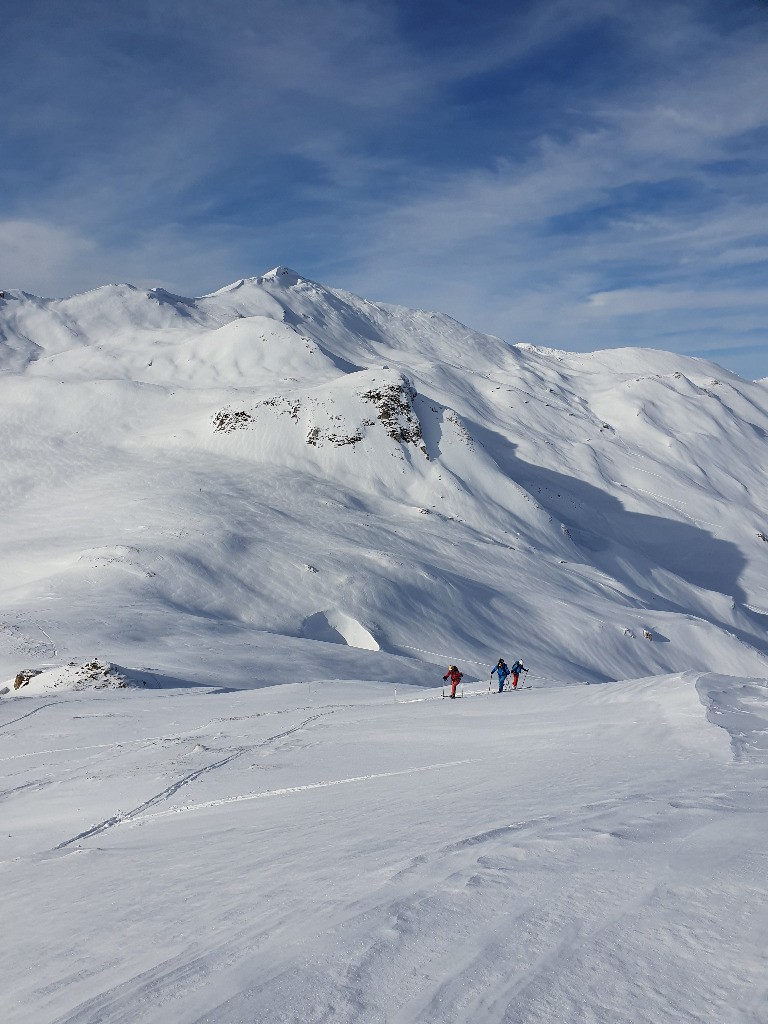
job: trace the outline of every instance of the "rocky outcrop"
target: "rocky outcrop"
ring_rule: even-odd
[[[404,377],[399,384],[391,383],[362,393],[360,397],[376,406],[379,421],[384,425],[388,435],[398,443],[415,445],[429,458],[422,434],[421,425],[412,405],[417,393],[410,383]]]
[[[371,375],[367,374],[368,387],[361,390],[330,387],[325,394],[315,392],[301,396],[274,396],[254,404],[250,409],[224,408],[215,413],[212,419],[214,432],[228,434],[244,430],[258,431],[265,415],[274,414],[304,426],[306,444],[317,448],[331,446],[338,448],[357,445],[364,440],[369,429],[381,423],[388,437],[399,445],[413,445],[429,459],[419,419],[413,406],[417,393],[406,377],[393,375],[371,387]],[[352,386],[356,373],[344,379]]]
[[[16,675],[13,686],[14,690],[17,690],[28,684],[31,678],[40,674],[41,670],[31,669],[24,669]]]

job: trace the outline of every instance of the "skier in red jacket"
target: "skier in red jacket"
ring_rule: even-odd
[[[450,678],[451,684],[451,689],[450,698],[456,698],[456,689],[462,678],[462,674],[454,664],[448,667],[448,672],[443,677],[444,681]]]

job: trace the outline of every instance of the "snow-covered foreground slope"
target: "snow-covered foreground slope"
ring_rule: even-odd
[[[98,657],[153,677],[241,687],[328,677],[331,662],[342,677],[435,683],[450,661],[482,677],[499,656],[527,658],[541,681],[600,681],[691,669],[766,674],[768,606],[767,478],[768,390],[709,364],[657,352],[622,350],[580,355],[506,344],[471,330],[445,316],[381,305],[304,280],[286,267],[197,299],[115,285],[59,301],[8,291],[0,302],[0,425],[3,528],[0,534],[0,682],[25,669],[58,668]]]
[[[442,701],[434,690],[398,687],[357,681],[286,685],[252,690],[105,690],[16,699],[3,705],[2,740],[4,1020],[11,1024],[316,1024],[496,1024],[718,1022],[757,1024],[768,1019],[765,799],[768,711],[765,681],[691,673],[603,685],[552,687]]]

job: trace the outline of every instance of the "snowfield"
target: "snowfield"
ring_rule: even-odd
[[[356,681],[297,684],[242,691],[191,690],[82,692],[20,700],[4,707],[3,750],[5,1013],[9,1024],[35,1022],[339,1022],[764,1021],[768,1005],[765,804],[768,709],[765,682],[687,674],[601,685],[544,687],[440,700],[439,691],[398,687]]]
[[[764,1024],[768,1019],[767,813],[768,751],[768,388],[698,360],[631,348],[580,355],[489,339],[441,315],[377,304],[279,269],[196,299],[119,285],[56,301],[7,290],[0,302],[0,429],[3,506],[0,556],[0,805],[2,820],[4,1013],[8,1024],[551,1024]],[[488,673],[499,656],[527,662],[524,690],[489,692]],[[442,700],[442,676],[453,662],[465,673],[462,700]]]

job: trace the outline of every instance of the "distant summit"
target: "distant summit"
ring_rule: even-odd
[[[294,286],[300,281],[308,280],[299,275],[295,270],[285,266],[277,266],[260,277],[256,279],[258,283],[276,281],[287,287]]]

